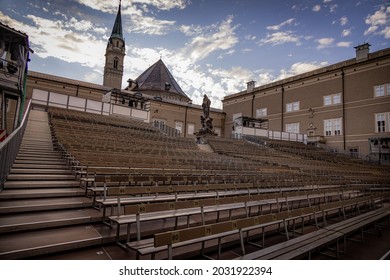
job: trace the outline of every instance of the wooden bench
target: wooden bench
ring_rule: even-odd
[[[213,239],[218,239],[218,257],[220,256],[221,248],[221,238],[227,236],[239,233],[240,242],[243,255],[245,255],[245,248],[244,244],[243,233],[254,229],[263,228],[263,240],[264,238],[264,227],[277,223],[283,223],[285,234],[288,241],[290,235],[288,231],[288,227],[287,220],[301,219],[309,215],[313,215],[318,229],[316,213],[326,210],[342,208],[348,205],[362,203],[374,199],[371,197],[363,197],[316,206],[290,210],[277,213],[273,213],[224,222],[215,224],[167,232],[159,234],[155,234],[154,238],[125,243],[127,247],[137,252],[137,258],[141,255],[151,254],[153,259],[156,253],[166,250],[168,250],[168,258],[172,260],[172,248],[184,246],[201,242],[202,244],[202,255],[204,252],[204,242]],[[302,234],[304,224],[302,221]]]
[[[349,234],[383,218],[390,215],[390,207],[381,207],[381,208],[344,220],[331,225],[329,225],[308,234],[302,235],[296,238],[280,243],[258,251],[256,251],[238,258],[236,259],[292,259],[300,257],[304,255],[309,255],[309,259],[311,256],[311,252],[318,248],[321,248],[328,244],[336,242],[336,257],[338,257],[339,249],[338,239],[343,237],[344,241],[344,254],[346,251],[346,239]],[[329,209],[336,208],[335,204],[321,207],[324,209]],[[356,200],[356,203],[365,203],[367,200],[361,198]],[[379,198],[381,196],[371,196],[371,200]],[[342,206],[346,206],[345,202]]]
[[[303,191],[299,190],[292,191],[290,188],[286,191],[281,192],[277,189],[262,190],[260,189],[250,189],[250,183],[245,183],[241,184],[232,184],[229,189],[229,184],[206,185],[164,186],[137,188],[133,187],[107,188],[104,196],[109,195],[113,198],[98,199],[99,209],[103,207],[102,219],[104,220],[107,215],[107,207],[111,208],[110,216],[114,214],[114,209],[118,204],[118,197],[120,196],[120,206],[143,203],[166,202],[184,200],[198,200],[212,198],[235,197],[236,202],[251,202],[248,207],[263,206],[256,202],[268,199],[276,199],[276,203],[281,205],[281,209],[284,202],[286,208],[293,207],[294,201],[308,200],[309,205],[314,204],[316,199],[319,202],[338,196],[338,199],[345,199],[346,195],[350,197],[351,193],[359,193],[361,189],[350,188],[343,190],[331,188],[329,189],[307,189]],[[216,200],[219,204],[234,202],[230,200]],[[116,209],[116,214],[120,213],[120,209]],[[159,190],[164,194],[157,194]],[[138,196],[143,193],[147,196]],[[239,196],[246,197],[240,199]]]
[[[232,235],[238,234],[240,239],[241,249],[245,255],[244,240],[244,232],[249,231],[279,223],[284,223],[286,232],[288,237],[287,227],[285,223],[287,219],[292,219],[306,215],[312,215],[319,208],[311,207],[301,209],[297,209],[283,212],[238,219],[212,224],[172,231],[168,231],[163,233],[155,234],[153,239],[152,238],[125,243],[130,250],[136,250],[138,259],[140,255],[146,255],[150,254],[154,259],[156,253],[163,251],[168,250],[168,259],[172,259],[173,255],[173,248],[185,246],[198,243],[202,243],[202,255],[206,257],[205,252],[205,242],[216,239],[218,240],[218,258],[220,257],[222,242],[222,238]]]

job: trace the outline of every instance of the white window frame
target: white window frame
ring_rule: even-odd
[[[267,108],[260,108],[256,110],[256,117],[258,118],[267,116]]]
[[[378,133],[382,133],[389,129],[386,129],[386,115],[389,115],[389,113],[378,113],[376,114],[375,115],[375,131]]]
[[[324,106],[328,106],[332,105],[332,99],[331,95],[326,95],[328,96],[324,96]]]
[[[328,119],[324,120],[324,135],[327,136],[337,136],[342,135],[342,118],[338,118],[334,119]]]
[[[335,93],[337,94],[327,95],[323,97],[324,101],[324,106],[326,106],[337,105],[341,103],[341,93]]]
[[[332,95],[332,101],[334,105],[341,104],[341,93],[337,93],[337,94]]]
[[[179,131],[180,133],[181,135],[183,131],[182,132],[183,128],[183,122],[181,121],[175,121],[175,129]]]
[[[187,132],[188,135],[194,135],[195,129],[195,124],[193,123],[188,123]]]
[[[381,97],[385,96],[385,85],[376,85],[378,86],[374,86],[374,97]]]
[[[299,134],[300,123],[289,123],[291,124],[286,124],[286,132],[291,133],[295,133]]]
[[[300,101],[296,101],[296,102],[287,103],[286,106],[286,112],[288,112],[299,111],[300,109]]]

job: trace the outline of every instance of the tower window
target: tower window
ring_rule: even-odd
[[[119,59],[116,57],[115,56],[113,63],[113,67],[114,69],[118,69],[118,65]]]

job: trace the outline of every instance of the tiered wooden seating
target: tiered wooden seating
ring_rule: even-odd
[[[122,245],[120,227],[127,225],[127,247],[137,251],[139,255],[159,252],[168,246],[177,247],[217,238],[220,247],[220,237],[237,233],[243,249],[243,240],[240,233],[263,227],[268,224],[283,222],[289,228],[289,221],[300,220],[303,227],[307,216],[318,217],[325,224],[327,220],[327,211],[343,210],[344,218],[346,206],[353,207],[370,196],[380,192],[381,198],[386,196],[390,183],[388,167],[380,167],[334,154],[299,143],[293,143],[270,140],[253,143],[246,141],[211,137],[208,141],[215,153],[201,152],[193,140],[168,136],[147,123],[133,120],[54,108],[49,108],[50,120],[53,138],[77,176],[87,193],[92,195],[95,206],[103,206],[102,218],[117,226],[117,242]],[[207,228],[208,234],[203,236],[194,235],[191,239],[172,242],[166,244],[144,235],[141,230],[141,222],[176,218],[175,229],[178,217],[187,217],[186,231],[204,232]],[[205,218],[206,213],[220,212],[229,210],[228,221],[215,220]],[[137,241],[130,241],[131,224],[136,224]],[[172,228],[159,228],[163,240],[174,235],[165,232]],[[193,215],[201,215],[200,223],[190,223],[188,218]],[[333,200],[349,200],[350,204],[340,202],[330,205]],[[266,222],[266,216],[270,214],[273,220]],[[265,223],[254,224],[245,219],[252,221],[262,221]],[[106,208],[111,208],[110,214],[106,214]],[[330,208],[323,208],[321,204],[327,204]],[[239,223],[243,227],[231,228]],[[217,224],[215,229],[208,224]],[[215,234],[210,234],[209,229]]]

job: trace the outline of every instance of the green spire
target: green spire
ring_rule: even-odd
[[[121,0],[120,0],[118,12],[116,18],[113,29],[111,34],[111,38],[115,37],[123,40],[122,24],[121,17]]]

